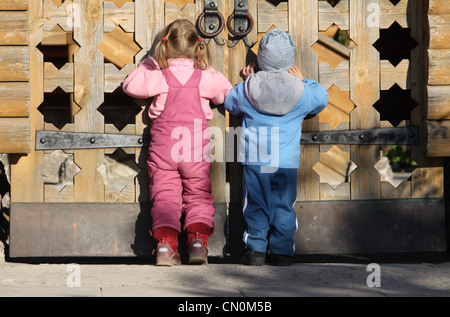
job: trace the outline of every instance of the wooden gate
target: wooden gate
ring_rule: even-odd
[[[153,246],[148,233],[150,221],[145,147],[113,148],[95,147],[95,134],[148,135],[147,101],[131,100],[119,88],[123,80],[154,47],[161,29],[176,18],[186,18],[195,23],[211,1],[224,18],[222,31],[208,43],[215,68],[227,75],[233,85],[240,81],[239,70],[256,58],[259,39],[271,28],[278,27],[290,33],[296,45],[297,63],[306,77],[317,80],[330,92],[330,103],[323,113],[304,122],[303,132],[368,130],[389,127],[415,126],[421,129],[420,143],[403,146],[376,144],[303,144],[301,162],[298,172],[298,195],[295,207],[299,220],[299,229],[295,236],[297,253],[313,253],[439,251],[445,250],[443,157],[450,154],[435,149],[440,139],[448,138],[448,134],[428,133],[429,128],[446,132],[448,125],[429,117],[427,89],[427,53],[429,30],[426,25],[429,4],[427,0],[291,0],[287,1],[251,0],[243,2],[254,23],[245,38],[233,38],[233,21],[226,22],[239,6],[240,1],[164,0],[54,0],[18,1],[8,0],[0,5],[0,19],[21,20],[20,29],[0,30],[1,51],[0,76],[9,68],[15,77],[1,77],[0,91],[9,91],[25,112],[5,114],[4,100],[0,101],[1,122],[9,122],[8,135],[2,123],[0,132],[12,139],[22,135],[21,145],[3,152],[18,153],[11,156],[11,214],[10,257],[47,256],[149,256]],[[223,159],[213,163],[211,174],[216,208],[215,222],[216,228],[211,244],[211,255],[238,254],[242,251],[242,193],[240,165]],[[47,141],[36,137],[39,131],[88,133],[91,149],[36,150],[36,145]],[[381,175],[385,154],[403,148],[410,150],[414,164],[397,184]],[[227,127],[239,126],[239,118],[230,117],[219,105],[210,124],[221,129],[225,135]],[[113,162],[128,162],[125,174],[112,181]],[[14,31],[26,37],[20,42],[12,43],[3,35]],[[225,152],[225,143],[216,139],[215,151]],[[53,176],[46,175],[58,159],[62,160]],[[206,18],[221,22],[215,16],[205,15],[202,26]],[[444,6],[443,2],[431,0],[432,5]],[[19,134],[24,123],[30,128]]]

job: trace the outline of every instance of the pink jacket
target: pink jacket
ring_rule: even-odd
[[[125,80],[123,84],[123,89],[125,93],[135,98],[144,99],[156,96],[153,100],[149,110],[149,117],[153,119],[157,118],[164,110],[168,92],[168,85],[154,57],[144,60]],[[214,116],[209,103],[211,101],[216,105],[223,104],[226,97],[232,88],[231,84],[223,74],[210,67],[203,71],[199,87],[201,103],[203,111],[208,121]],[[185,84],[194,71],[194,63],[191,59],[177,58],[168,60],[170,70],[181,84]]]

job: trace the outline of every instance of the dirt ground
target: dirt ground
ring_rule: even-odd
[[[74,296],[91,297],[208,297],[320,297],[350,296],[355,297],[395,297],[399,296],[436,297],[450,297],[450,258],[446,255],[430,258],[423,258],[372,259],[355,256],[299,257],[291,267],[279,267],[267,265],[258,267],[244,266],[232,261],[210,259],[210,264],[201,266],[185,265],[174,267],[156,267],[151,261],[135,259],[78,259],[77,264],[68,259],[52,259],[48,261],[30,259],[18,261],[5,260],[3,245],[0,242],[0,297],[70,297]],[[379,261],[368,265],[374,260]]]

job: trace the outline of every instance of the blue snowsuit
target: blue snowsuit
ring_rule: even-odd
[[[265,253],[269,246],[270,254],[293,255],[295,251],[293,236],[297,230],[297,219],[293,207],[296,201],[297,191],[297,171],[300,161],[300,143],[302,122],[307,115],[317,114],[323,110],[328,103],[328,93],[319,83],[313,80],[306,80],[302,81],[285,71],[275,72],[266,72],[262,71],[252,75],[244,82],[238,83],[231,91],[225,101],[225,109],[235,116],[243,116],[238,159],[244,166],[243,180],[244,184],[244,194],[243,211],[247,226],[243,240],[247,247],[253,251]]]

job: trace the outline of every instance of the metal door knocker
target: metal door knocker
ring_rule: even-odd
[[[204,10],[199,16],[196,23],[196,27],[201,37],[203,38],[207,44],[212,37],[216,43],[220,45],[224,45],[226,40],[219,40],[218,35],[222,32],[225,23],[223,15],[218,11],[217,6],[217,0],[204,0]],[[204,29],[202,23],[204,19]]]
[[[238,42],[241,38],[243,40],[247,47],[251,47],[256,43],[250,43],[247,36],[252,30],[254,25],[254,21],[252,17],[248,12],[248,0],[235,0],[234,11],[227,19],[227,27],[229,31],[233,36],[231,43],[228,43],[228,47],[234,47]],[[231,23],[234,19],[234,27],[232,27]]]

